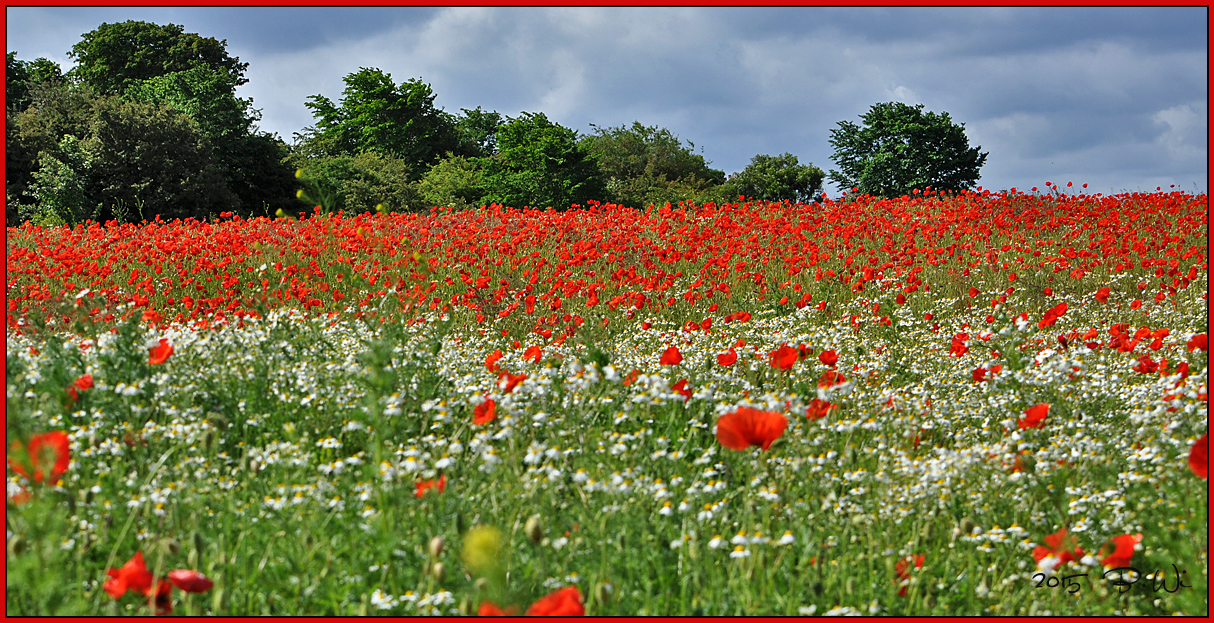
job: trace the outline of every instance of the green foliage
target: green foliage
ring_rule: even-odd
[[[29,93],[30,83],[39,84],[44,83],[61,84],[64,80],[60,67],[52,61],[41,57],[32,61],[23,61],[16,58],[16,52],[9,52],[6,56],[6,68],[5,72],[6,92],[5,96],[6,108],[19,112],[25,110],[30,104]]]
[[[595,158],[579,146],[577,132],[549,121],[543,113],[525,113],[521,117],[512,119],[501,125],[496,134],[499,152],[494,156],[480,160],[485,170],[486,201],[516,207],[528,206],[564,209],[575,203],[583,204],[587,201],[601,199],[606,189]]]
[[[420,195],[427,205],[465,208],[481,205],[481,199],[485,193],[483,172],[475,160],[449,153],[447,158],[442,159],[425,174],[418,184]]]
[[[372,151],[402,159],[409,167],[416,179],[445,153],[459,149],[460,136],[451,117],[433,106],[434,95],[429,85],[418,79],[412,79],[398,85],[394,84],[389,74],[374,68],[361,68],[342,79],[346,85],[342,100],[337,105],[322,95],[312,95],[305,104],[317,119],[316,126],[297,134],[299,154],[306,157],[327,156],[349,156]]]
[[[55,154],[66,136],[86,138],[90,135],[90,122],[97,99],[90,88],[53,80],[40,82],[29,82],[27,95],[31,103],[20,113],[11,108],[6,109],[6,168],[5,172],[6,218],[12,224],[21,219],[18,206],[22,206],[29,213],[39,200],[31,194],[30,188],[43,153]]]
[[[39,152],[39,168],[32,173],[33,181],[28,190],[36,202],[29,206],[22,205],[19,209],[21,218],[35,221],[35,224],[78,223],[96,214],[97,205],[91,202],[87,189],[91,176],[96,146],[88,142],[83,142],[71,135],[67,135],[60,142],[56,149],[50,152]]]
[[[77,66],[67,73],[92,87],[105,96],[121,94],[136,83],[167,74],[197,67],[209,68],[212,72],[224,75],[235,87],[248,82],[243,76],[248,64],[226,54],[226,41],[200,37],[197,33],[184,33],[182,26],[171,24],[165,26],[139,21],[127,21],[115,24],[103,23],[96,29],[82,35],[81,41],[74,45],[68,54],[75,59]]]
[[[105,207],[120,203],[127,206],[140,206],[147,217],[158,213],[163,219],[199,217],[237,208],[238,199],[224,184],[222,165],[215,159],[209,142],[193,120],[175,109],[108,98],[97,101],[90,131],[98,155],[93,161],[95,198]]]
[[[201,132],[211,138],[228,138],[247,134],[253,121],[260,116],[251,109],[252,100],[234,97],[236,85],[231,77],[204,66],[197,66],[186,70],[161,75],[133,83],[125,90],[124,97],[131,101],[171,106],[188,115],[196,121]]]
[[[694,144],[689,141],[686,146],[666,128],[648,127],[635,121],[632,126],[601,128],[592,125],[594,133],[581,139],[581,147],[596,157],[607,189],[617,203],[634,207],[642,207],[653,204],[661,205],[700,198],[706,190],[725,181],[724,171],[709,168],[704,156],[693,153]]]
[[[475,109],[462,109],[462,115],[456,117],[454,123],[460,138],[461,149],[465,155],[476,156],[490,156],[497,153],[497,146],[496,133],[504,121],[503,115],[495,111],[491,112],[482,111],[479,106]]]
[[[273,135],[256,132],[254,122],[260,119],[260,112],[251,107],[252,99],[237,98],[234,94],[236,84],[230,76],[207,67],[199,66],[183,71],[170,73],[132,84],[124,93],[127,100],[172,107],[194,119],[202,133],[209,138],[217,160],[223,166],[225,184],[240,200],[239,212],[246,216],[258,214],[273,214],[277,209],[294,207],[295,203],[290,196],[294,193],[293,168],[284,162],[289,150]]]
[[[913,189],[922,190],[929,186],[939,191],[953,191],[972,188],[979,178],[979,170],[989,154],[970,147],[964,132],[964,124],[954,124],[948,113],[923,113],[923,105],[912,106],[897,102],[874,104],[867,113],[861,116],[863,127],[843,120],[831,132],[830,144],[836,149],[832,159],[841,169],[830,171],[830,179],[845,189],[858,188],[860,193],[889,197],[905,195]]]
[[[305,187],[300,197],[308,206],[321,205],[325,212],[343,211],[347,215],[374,212],[380,203],[386,211],[410,211],[422,209],[422,202],[416,184],[410,181],[411,173],[409,165],[403,159],[372,152],[365,152],[358,155],[314,158],[302,164],[300,178]]]
[[[759,154],[753,157],[750,164],[740,172],[731,176],[725,183],[722,188],[725,200],[733,200],[738,196],[767,201],[779,201],[786,200],[806,203],[819,199],[825,172],[811,164],[800,165],[796,156],[788,153],[777,156]]]

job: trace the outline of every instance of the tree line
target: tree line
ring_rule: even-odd
[[[42,224],[214,216],[225,211],[247,216],[294,214],[318,204],[350,214],[379,210],[412,211],[438,206],[465,208],[491,203],[561,209],[600,200],[641,208],[682,201],[719,202],[747,199],[820,201],[826,172],[789,154],[755,156],[742,171],[728,176],[668,129],[636,123],[581,133],[549,120],[541,111],[511,117],[478,107],[451,114],[436,106],[434,90],[419,78],[398,83],[381,69],[364,67],[344,77],[344,89],[338,102],[319,94],[306,98],[315,123],[294,135],[291,145],[257,127],[261,112],[235,93],[249,65],[226,53],[226,42],[185,32],[183,26],[127,21],[86,32],[68,53],[76,65],[66,73],[46,58],[23,62],[12,51],[6,55],[6,221],[11,224],[29,220]],[[831,181],[869,193],[889,196],[928,186],[949,191],[973,186],[986,155],[968,147],[961,123],[902,103],[874,104],[861,126],[845,121],[830,133],[840,171],[830,171]]]

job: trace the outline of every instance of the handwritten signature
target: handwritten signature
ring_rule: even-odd
[[[1031,576],[1037,581],[1036,588],[1060,588],[1072,594],[1080,593],[1081,587],[1078,578],[1088,578],[1088,574],[1073,574],[1060,577],[1043,573],[1038,573]],[[1125,593],[1146,576],[1137,569],[1132,567],[1117,567],[1104,572],[1101,577],[1118,588],[1118,593]],[[1157,592],[1161,589],[1169,593],[1174,593],[1183,588],[1192,588],[1191,584],[1184,583],[1187,570],[1181,570],[1173,563],[1175,583],[1169,588],[1168,578],[1164,577],[1162,571],[1157,571],[1149,576],[1150,584],[1143,584],[1149,587],[1151,591]]]

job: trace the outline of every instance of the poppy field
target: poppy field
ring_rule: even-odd
[[[848,198],[805,204],[751,202],[630,209],[595,203],[561,212],[491,206],[466,211],[241,219],[6,229],[6,606],[8,615],[848,615],[1207,615],[1208,209],[1206,196],[1177,192],[1089,195],[1063,188]]]

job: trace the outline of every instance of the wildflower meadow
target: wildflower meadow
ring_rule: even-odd
[[[841,615],[1208,615],[1208,197],[1173,191],[1092,196],[1069,184],[1037,191],[918,193],[892,200],[863,196],[804,203],[680,204],[637,210],[597,202],[558,211],[489,206],[465,210],[269,218],[11,227],[6,230],[6,610],[8,615]]]

